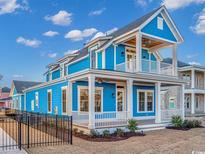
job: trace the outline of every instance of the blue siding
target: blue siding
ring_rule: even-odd
[[[161,14],[160,14],[156,17],[141,30],[142,32],[152,35],[166,39],[172,41],[177,42],[177,41],[173,34],[169,28],[166,22],[165,21],[164,19],[163,22],[163,30],[158,29],[157,26],[157,17],[161,17],[162,18]]]
[[[106,63],[105,66],[106,64],[105,68],[109,70],[114,70],[114,49],[113,45],[112,45],[108,47],[105,52],[105,59]]]
[[[148,50],[144,49],[142,49],[142,59],[150,60],[149,59],[149,54]]]
[[[50,73],[46,74],[46,82],[48,82],[50,77],[49,74]]]
[[[67,82],[63,82],[61,83],[57,83],[59,84],[52,85],[38,89],[31,91],[27,92],[26,95],[26,110],[28,111],[32,111],[31,108],[31,101],[34,100],[34,112],[48,113],[47,94],[47,90],[50,89],[52,90],[52,113],[54,114],[55,107],[59,108],[58,109],[58,114],[62,114],[62,98],[61,89],[63,86],[67,86]],[[36,106],[35,97],[35,92],[38,92],[39,94],[39,105],[38,107]]]
[[[83,59],[68,66],[68,74],[77,73],[75,72],[81,71],[85,69],[90,68],[90,60],[89,56]]]
[[[123,45],[118,45],[116,48],[116,64],[124,63],[125,61],[125,46]]]
[[[54,80],[60,78],[60,70],[55,70],[57,71],[52,72],[52,80]]]
[[[155,109],[156,111],[155,106],[156,106],[155,99],[155,87],[153,86],[135,86],[134,84],[133,89],[133,115],[134,117],[143,116],[155,116]],[[137,110],[137,100],[138,102],[137,90],[154,90],[154,112],[148,112],[138,113]]]
[[[98,62],[98,66],[97,64],[98,68],[98,69],[102,69],[102,52],[98,52],[97,54]]]
[[[116,86],[115,84],[105,83],[96,83],[96,87],[103,87],[103,110],[104,112],[111,111],[116,111],[116,95],[115,97],[116,91]],[[73,84],[73,88],[72,95],[73,93],[72,100],[73,111],[78,111],[78,86],[88,86],[88,82],[82,82],[78,81],[80,82],[76,82]]]

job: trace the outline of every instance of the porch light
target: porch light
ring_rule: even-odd
[[[121,54],[123,57],[125,53],[124,52],[123,50],[121,53]]]

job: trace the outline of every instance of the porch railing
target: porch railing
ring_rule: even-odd
[[[180,109],[174,109],[170,110],[161,110],[161,118],[163,122],[171,122],[169,121],[173,118],[172,117],[177,115],[182,116],[183,112],[182,114],[183,111]]]
[[[141,59],[141,72],[150,73],[161,74],[171,76],[173,75],[173,68],[171,64],[155,61],[143,59],[142,61]],[[137,71],[136,68],[136,60],[132,60],[130,61],[126,61],[128,62],[121,63],[116,66],[116,70],[120,71],[127,72],[135,73]]]

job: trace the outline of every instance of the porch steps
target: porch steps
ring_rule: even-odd
[[[156,124],[144,125],[139,125],[138,127],[141,132],[141,130],[146,131],[150,131],[163,129],[167,128],[165,127],[167,126],[171,123],[164,123],[160,124]]]

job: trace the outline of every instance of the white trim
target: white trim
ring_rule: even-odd
[[[87,110],[89,111],[87,112],[80,111],[80,90],[84,89],[89,91],[88,87],[89,88],[88,86],[80,85],[80,87],[79,85],[77,89],[78,101],[78,111],[77,112],[81,115],[87,114],[91,111]],[[97,113],[103,113],[103,89],[105,88],[101,87],[95,87],[95,90],[100,90],[101,92],[101,111],[99,112],[94,112]],[[89,103],[88,107],[90,105],[89,100],[88,98],[88,105]]]
[[[39,107],[39,92],[35,92],[35,105],[38,109]],[[37,101],[38,99],[38,103],[36,103]],[[37,100],[36,98],[37,96]],[[38,105],[37,106],[37,104],[38,104]]]
[[[67,105],[68,99],[67,95],[68,97],[68,93],[67,86],[63,86],[62,88],[61,86],[61,103],[62,107],[61,105],[62,115],[66,115],[67,114],[67,110],[68,104]],[[66,112],[63,112],[63,90],[67,91],[66,92]]]
[[[147,90],[141,89],[137,89],[137,97],[138,95],[137,100],[137,113],[150,113],[154,112],[155,105],[153,104],[155,104],[154,101],[155,103],[154,97],[155,93],[154,95],[154,90]],[[139,100],[140,102],[139,98],[139,94],[140,92],[144,92],[145,94],[145,103],[144,101],[145,105],[145,111],[139,111]],[[148,104],[147,99],[147,94],[148,92],[152,93],[153,96],[152,101],[153,101],[152,104],[152,111],[147,111],[147,102]]]
[[[96,58],[95,68],[98,69],[98,54],[99,53],[95,52],[95,60]]]
[[[157,17],[157,27],[159,30],[163,30],[164,28],[164,19],[161,17]]]
[[[48,89],[47,92],[47,111],[48,113],[52,113],[52,100],[53,102],[52,93],[52,89]],[[50,104],[51,108],[51,111],[49,111],[48,106],[48,95],[49,91],[51,94],[51,106]]]
[[[127,111],[126,110],[126,106],[125,101],[126,103],[126,98],[125,95],[126,97],[125,93],[126,95],[125,86],[123,87],[125,88],[117,88],[117,86],[122,86],[120,84],[116,84],[116,112],[119,113]],[[118,111],[118,100],[117,95],[118,97],[117,93],[119,92],[122,92],[123,94],[123,98],[122,111]]]
[[[105,50],[103,50],[102,53],[102,69],[105,69],[106,65]]]
[[[140,116],[134,117],[133,115],[133,119],[140,120],[146,120],[153,119],[153,120],[157,117],[153,116]]]
[[[116,70],[116,57],[117,59],[116,54],[117,54],[116,51],[117,53],[116,47],[118,46],[114,45],[114,70]]]

